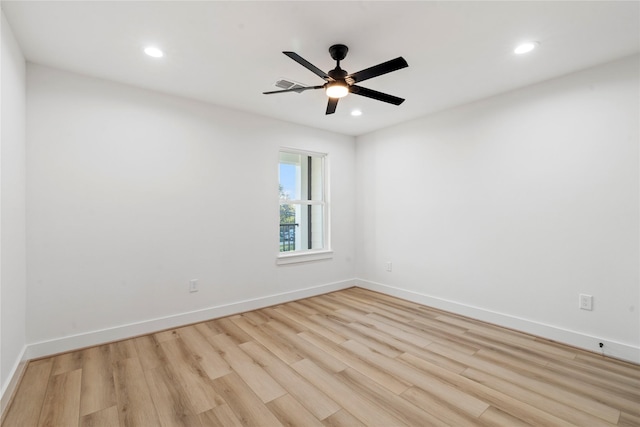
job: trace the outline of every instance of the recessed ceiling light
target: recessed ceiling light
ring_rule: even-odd
[[[363,114],[361,110],[359,110],[355,109],[357,110],[352,110],[351,113],[352,116],[361,116]]]
[[[519,45],[515,48],[514,53],[517,54],[522,54],[527,53],[535,49],[539,44],[538,42],[527,42]]]
[[[164,55],[163,51],[156,47],[152,46],[149,46],[144,49],[144,51],[147,55],[155,58],[159,58],[164,56]]]

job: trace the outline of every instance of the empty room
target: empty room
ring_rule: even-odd
[[[1,427],[72,426],[640,426],[640,1],[10,1],[2,0],[0,67],[0,421]]]

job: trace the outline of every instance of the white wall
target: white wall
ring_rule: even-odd
[[[639,60],[636,56],[443,112],[357,138],[358,252],[357,272],[361,285],[598,351],[597,342],[604,341],[607,354],[640,362],[639,224]],[[578,310],[579,293],[594,295],[594,311]],[[384,262],[392,262],[392,272],[384,271]]]
[[[28,171],[27,176],[27,247],[28,261],[27,330],[31,357],[188,322],[352,285],[354,276],[355,226],[355,138],[325,132],[31,64],[27,68]],[[311,150],[330,154],[333,260],[276,267],[278,248],[278,151],[281,146]],[[189,279],[199,279],[200,292],[187,292]]]
[[[598,67],[357,138],[342,136],[34,65],[27,68],[27,223],[27,337],[33,357],[348,286],[356,274],[364,286],[588,348],[603,340],[610,355],[640,362],[639,224],[638,57]],[[277,155],[280,146],[330,153],[334,260],[276,267],[278,209],[277,192]],[[578,293],[594,294],[594,311],[577,309]],[[201,291],[188,294],[188,280],[199,278]],[[393,272],[383,271],[387,261],[393,262]]]
[[[26,293],[25,226],[25,131],[26,127],[25,100],[25,60],[15,40],[10,27],[2,12],[1,20],[0,71],[1,80],[0,91],[0,223],[0,378],[1,394],[3,396],[20,364],[26,343],[25,315]],[[7,402],[3,399],[0,410],[1,415]]]

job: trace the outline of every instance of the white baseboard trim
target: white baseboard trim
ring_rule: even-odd
[[[305,298],[340,290],[355,286],[354,279],[342,281],[312,287],[255,298],[173,315],[84,333],[28,344],[26,351],[26,359],[33,359],[116,341],[190,324],[227,316]]]
[[[511,315],[492,311],[477,307],[439,298],[424,294],[362,279],[355,279],[356,286],[414,302],[435,308],[527,333],[543,338],[562,343],[596,353],[600,353],[598,342],[604,342],[604,355],[611,357],[635,363],[640,365],[640,348],[629,344],[609,340],[605,341],[601,338],[551,325],[545,324]]]
[[[20,380],[26,368],[27,360],[25,356],[27,348],[25,345],[15,362],[6,382],[2,384],[2,387],[0,391],[0,424],[4,419],[4,417],[14,395]]]

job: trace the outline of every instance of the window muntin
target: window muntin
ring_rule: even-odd
[[[285,149],[279,152],[279,180],[280,206],[279,247],[280,256],[286,256],[317,251],[328,250],[328,219],[326,185],[326,154],[306,152]]]

